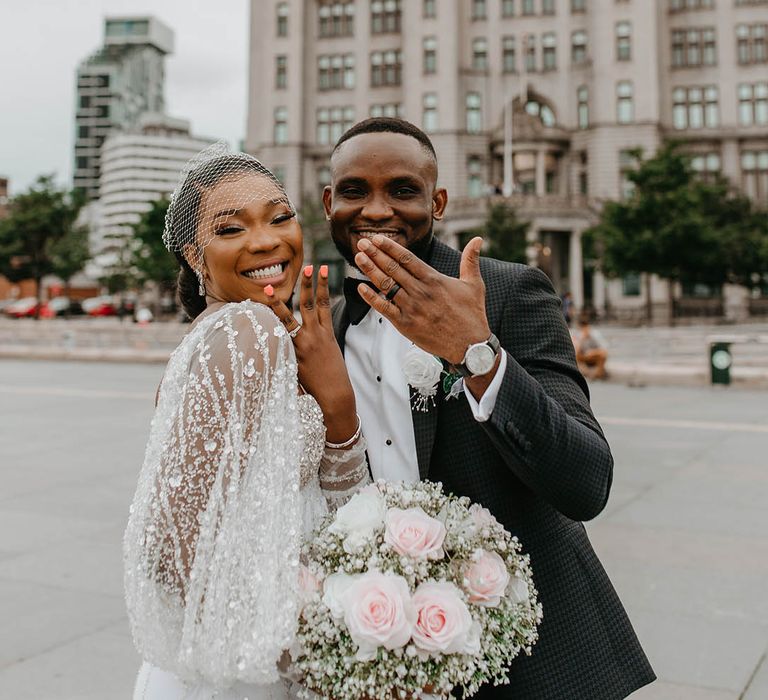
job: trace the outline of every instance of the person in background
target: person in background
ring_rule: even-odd
[[[601,333],[591,326],[589,313],[583,312],[578,318],[579,330],[573,334],[573,338],[577,361],[583,374],[589,379],[607,379],[607,374],[605,367],[608,356],[607,345]]]

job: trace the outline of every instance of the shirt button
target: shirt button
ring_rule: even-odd
[[[377,376],[376,378],[377,382],[381,382],[381,376]]]
[[[389,446],[393,445],[392,444],[392,440],[391,439],[387,439],[386,441],[386,445]]]
[[[382,324],[383,323],[383,319],[381,318],[378,319],[379,324]]]

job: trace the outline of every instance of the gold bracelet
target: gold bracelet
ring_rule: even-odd
[[[333,443],[326,440],[325,443],[325,447],[331,449],[343,449],[348,447],[355,443],[359,439],[361,435],[361,422],[359,417],[356,413],[357,422],[357,426],[355,431],[351,438],[341,443]]]

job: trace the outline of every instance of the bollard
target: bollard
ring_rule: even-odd
[[[710,358],[711,380],[711,384],[730,385],[731,381],[730,371],[732,364],[732,355],[730,349],[730,343],[724,342],[712,342],[710,345]]]

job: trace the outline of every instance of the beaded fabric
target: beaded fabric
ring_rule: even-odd
[[[314,486],[312,509],[320,516],[325,508],[317,477],[317,462],[323,443],[322,413],[301,411],[293,344],[274,314],[266,306],[246,301],[227,305],[198,321],[171,356],[164,376],[124,540],[124,575],[127,607],[135,645],[144,659],[190,683],[206,683],[221,689],[238,681],[262,685],[278,681],[277,661],[292,642],[297,620],[299,550],[304,527],[301,481]]]

